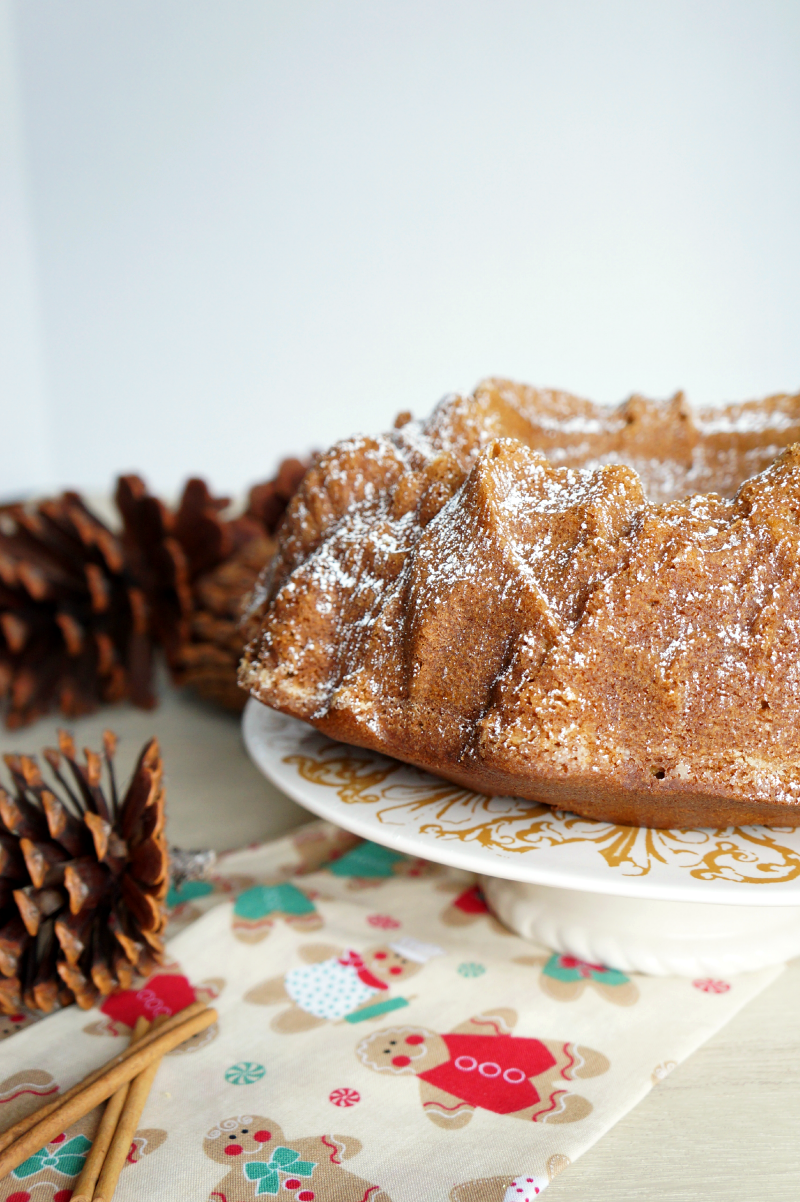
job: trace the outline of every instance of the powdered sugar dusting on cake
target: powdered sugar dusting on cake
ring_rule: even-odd
[[[262,626],[249,651],[242,676],[258,697],[343,739],[372,746],[491,792],[510,792],[622,821],[669,819],[718,821],[733,805],[755,822],[779,805],[800,803],[800,670],[795,650],[800,630],[800,450],[794,447],[768,468],[777,430],[800,427],[798,398],[773,398],[760,426],[748,408],[730,438],[722,427],[706,432],[679,395],[661,412],[640,397],[598,417],[576,399],[490,381],[471,397],[447,397],[426,422],[408,422],[381,439],[347,439],[319,462],[290,508],[278,562],[253,611]],[[720,483],[718,490],[660,503],[647,502],[635,467],[657,496],[680,497],[691,482]],[[661,464],[644,457],[650,420],[667,451]]]

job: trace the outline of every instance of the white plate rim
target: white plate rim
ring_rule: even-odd
[[[279,714],[251,697],[246,704],[242,720],[243,743],[256,766],[274,785],[312,813],[355,834],[399,852],[482,875],[596,893],[663,900],[772,907],[800,905],[800,876],[788,881],[740,882],[729,880],[705,880],[689,877],[686,869],[666,864],[653,877],[615,873],[597,866],[564,863],[563,847],[540,847],[513,854],[458,841],[448,842],[406,826],[398,829],[377,820],[375,808],[349,805],[337,797],[335,790],[304,779],[293,765],[286,763],[287,750],[334,744],[305,722]],[[430,780],[439,786],[441,780],[396,761],[399,769],[393,783],[402,785],[404,770],[410,780]],[[800,828],[790,833],[780,828],[781,844],[793,844],[790,850],[800,856]],[[338,746],[363,758],[373,757],[377,765],[387,763],[387,757],[339,743]],[[518,799],[498,799],[518,805]]]

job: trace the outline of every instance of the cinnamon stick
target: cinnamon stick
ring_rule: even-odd
[[[73,1189],[71,1202],[92,1202],[95,1186],[102,1170],[108,1149],[111,1145],[130,1087],[129,1083],[120,1087],[108,1101],[80,1175]],[[129,1046],[139,1041],[149,1028],[149,1022],[141,1016],[137,1021],[132,1034]]]
[[[155,1060],[159,1059],[178,1045],[212,1024],[218,1017],[215,1009],[206,1009],[172,1029],[149,1032],[142,1041],[130,1049],[128,1055],[119,1057],[88,1085],[84,1084],[67,1100],[51,1111],[8,1147],[0,1156],[0,1179],[6,1175],[73,1123],[86,1115],[90,1110],[109,1097],[122,1085],[136,1077]],[[152,1042],[147,1042],[152,1033]]]
[[[130,1083],[126,1100],[95,1188],[94,1202],[111,1202],[121,1172],[125,1163],[155,1077],[162,1062],[161,1058],[155,1060]]]
[[[196,1002],[170,1017],[157,1032],[149,1031],[134,1048],[130,1043],[125,1050],[91,1073],[56,1099],[23,1118],[0,1135],[0,1153],[37,1124],[47,1115],[64,1104],[102,1076],[115,1065],[128,1059],[134,1052],[145,1048],[156,1038],[165,1034],[196,1015],[205,1012],[208,1003]]]

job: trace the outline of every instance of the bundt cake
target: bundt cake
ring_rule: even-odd
[[[249,614],[252,636],[241,667],[241,684],[266,705],[306,720],[335,739],[373,748],[481,792],[527,798],[599,820],[661,828],[800,822],[800,394],[692,413],[681,394],[661,405],[636,396],[614,410],[568,395],[489,379],[471,395],[446,397],[425,422],[401,414],[392,433],[340,441],[311,468],[289,508],[275,559],[259,583]]]

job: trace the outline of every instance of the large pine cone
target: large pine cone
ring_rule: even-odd
[[[19,727],[58,707],[68,718],[94,711],[100,704],[126,699],[146,709],[156,704],[153,682],[154,650],[163,649],[175,683],[188,685],[210,698],[241,709],[235,671],[244,641],[236,632],[239,602],[273,552],[272,535],[306,467],[299,460],[285,460],[275,479],[252,488],[246,513],[233,519],[223,516],[229,500],[212,496],[203,480],[190,479],[175,511],[151,494],[138,476],[124,476],[118,480],[115,498],[123,523],[118,537],[91,512],[75,492],[33,506],[11,505],[0,511],[0,702],[8,727]]]
[[[127,564],[120,541],[84,504],[77,494],[69,492],[33,507],[13,505],[0,512],[0,705],[5,698],[7,726],[18,727],[57,707],[69,718],[91,712],[100,704],[127,698],[146,709],[156,703],[151,685],[152,650],[144,591]]]

